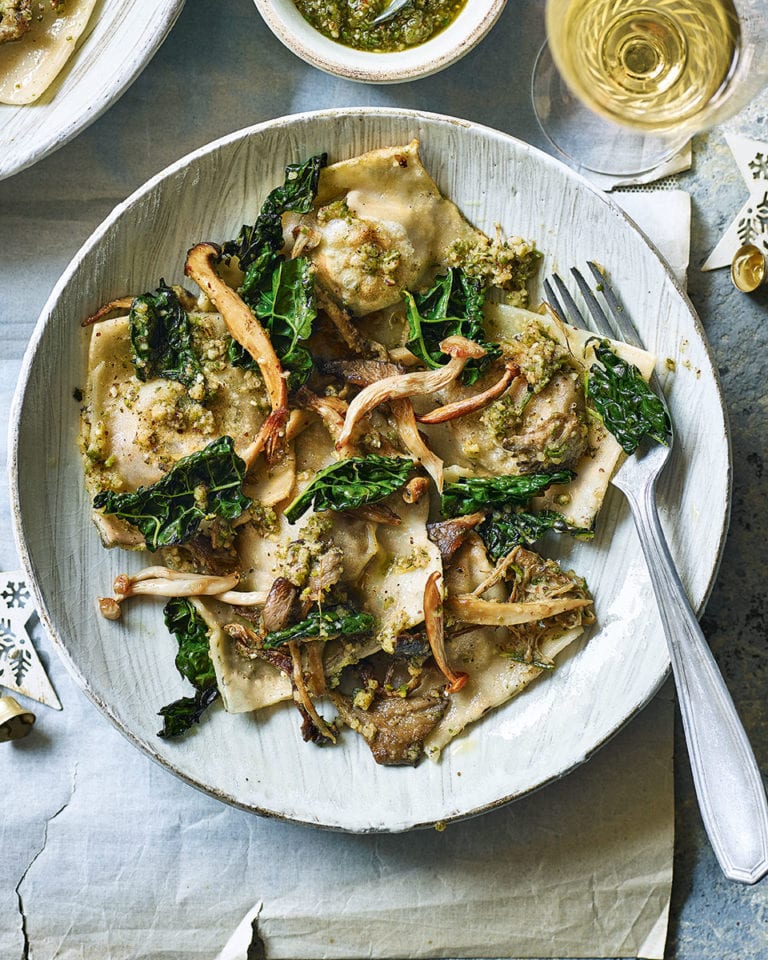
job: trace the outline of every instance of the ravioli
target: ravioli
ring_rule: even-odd
[[[457,241],[473,242],[484,235],[468,223],[455,205],[443,196],[421,163],[416,140],[404,147],[382,149],[332,165],[321,172],[314,213],[298,218],[288,216],[285,223],[291,249],[297,239],[314,264],[318,280],[341,305],[360,316],[401,303],[403,289],[416,289],[421,285],[435,264],[447,262],[451,244]]]
[[[504,344],[515,344],[532,326],[540,329],[542,338],[557,346],[567,361],[558,368],[558,375],[567,380],[573,395],[581,398],[582,447],[576,447],[577,455],[564,463],[576,472],[576,479],[565,488],[556,484],[533,502],[538,509],[558,509],[577,527],[591,529],[599,512],[611,479],[624,456],[620,445],[595,416],[587,416],[583,404],[583,383],[585,374],[595,362],[593,346],[596,342],[594,334],[562,322],[548,314],[541,314],[495,302],[486,306],[486,331],[489,337]],[[452,421],[451,430],[431,433],[432,446],[446,461],[449,477],[531,473],[533,467],[544,465],[549,471],[562,466],[564,453],[557,457],[546,456],[548,443],[563,448],[563,428],[555,413],[548,421],[543,413],[536,427],[549,431],[538,449],[541,461],[521,461],[520,448],[506,449],[503,435],[497,424],[515,423],[507,395],[481,412]],[[637,367],[647,381],[654,369],[655,357],[648,352],[618,341],[609,341],[615,353]],[[550,381],[534,399],[546,401],[553,385]],[[468,388],[454,387],[447,398],[466,395]],[[550,405],[557,412],[563,391],[560,387],[560,395]]]
[[[396,526],[379,525],[376,536],[377,550],[364,569],[359,585],[366,600],[366,608],[377,617],[377,642],[387,652],[392,654],[397,636],[424,622],[424,593],[427,581],[433,572],[442,572],[442,564],[439,550],[427,535],[426,525],[429,514],[429,502],[425,497],[417,504],[398,507],[402,523]]]
[[[216,674],[217,685],[226,711],[230,713],[246,713],[272,706],[291,698],[291,684],[287,677],[270,664],[258,659],[248,659],[238,652],[235,642],[223,629],[224,625],[232,621],[232,612],[228,606],[213,599],[198,599],[193,602],[210,629],[210,655]]]
[[[243,452],[256,436],[266,416],[263,386],[252,372],[223,363],[221,359],[226,348],[225,329],[220,315],[191,313],[191,321],[199,336],[200,350],[206,356],[205,379],[206,400],[195,399],[181,383],[157,377],[143,382],[137,378],[132,360],[128,316],[103,320],[91,328],[87,381],[81,418],[80,444],[86,467],[86,486],[92,494],[104,489],[133,490],[160,480],[174,462],[204,447],[214,436],[232,435],[237,450]],[[142,542],[123,526],[96,512],[95,518],[106,544],[138,545]]]
[[[48,0],[39,4],[35,2],[29,30],[23,33],[19,38],[0,45],[0,103],[15,105],[29,104],[39,99],[56,78],[75,51],[77,44],[87,27],[97,0],[67,0],[59,10],[53,9]]]
[[[468,672],[469,680],[462,689],[450,697],[446,712],[425,740],[424,748],[429,759],[438,760],[442,750],[469,725],[483,717],[486,713],[510,700],[547,670],[543,667],[519,662],[508,657],[509,639],[506,628],[486,628],[457,637],[449,645],[452,660]],[[494,570],[478,540],[464,546],[449,576],[449,592],[468,593]],[[584,632],[584,625],[570,626],[554,620],[539,639],[539,651],[544,658],[554,663],[556,657]],[[495,585],[495,599],[503,601],[503,592]]]

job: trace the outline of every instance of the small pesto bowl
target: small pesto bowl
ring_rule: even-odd
[[[495,23],[506,4],[506,0],[469,0],[453,22],[439,33],[424,43],[402,51],[379,53],[357,50],[327,38],[305,20],[292,0],[254,0],[257,8],[270,29],[289,49],[303,60],[328,73],[356,81],[372,83],[397,83],[431,75],[456,62],[480,42]]]

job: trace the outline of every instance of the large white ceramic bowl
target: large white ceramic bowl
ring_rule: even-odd
[[[565,166],[507,135],[460,120],[405,111],[352,109],[287,117],[235,133],[184,158],[147,183],[109,216],[70,263],[44,308],[26,356],[12,411],[9,454],[13,514],[19,548],[41,615],[67,665],[90,698],[136,745],[187,781],[245,810],[352,831],[394,831],[475,814],[536,789],[582,762],[646,703],[664,678],[669,660],[650,585],[629,515],[619,494],[608,496],[594,543],[563,542],[565,561],[586,576],[596,598],[599,628],[549,674],[507,705],[490,714],[447,748],[439,765],[426,760],[417,769],[376,767],[362,738],[348,731],[338,746],[321,750],[301,740],[296,712],[285,704],[259,715],[228,716],[216,705],[202,724],[182,741],[158,740],[158,707],[182,695],[185,685],[174,668],[175,642],[162,624],[161,603],[136,601],[117,624],[99,617],[94,597],[109,592],[115,574],[144,564],[144,558],[103,549],[91,521],[76,442],[79,408],[72,391],[84,381],[85,337],[78,321],[114,296],[153,288],[159,278],[181,283],[186,250],[197,240],[226,240],[254,218],[267,191],[283,179],[283,165],[327,149],[332,161],[419,137],[425,162],[440,186],[476,225],[490,232],[500,222],[507,231],[536,239],[544,254],[542,276],[595,257],[609,269],[649,349],[679,362],[667,385],[678,442],[661,482],[662,516],[684,582],[696,608],[705,600],[718,563],[727,521],[729,494],[729,452],[723,408],[705,339],[691,306],[654,250],[618,208]]]
[[[331,40],[312,27],[302,16],[292,0],[253,0],[268,26],[282,42],[300,58],[326,72],[357,81],[379,83],[396,83],[431,75],[456,62],[480,42],[497,20],[506,4],[506,0],[467,0],[466,6],[448,27],[423,44],[399,52],[377,53],[356,50]]]
[[[17,106],[0,104],[0,180],[19,172],[64,145],[94,121],[122,95],[150,61],[180,14],[185,0],[156,0],[140,2],[99,0],[75,51],[53,83],[36,103]]]

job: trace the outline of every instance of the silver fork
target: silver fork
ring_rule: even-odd
[[[672,435],[667,446],[645,440],[633,455],[628,456],[612,480],[627,498],[649,571],[667,641],[699,807],[710,842],[726,878],[745,883],[755,883],[768,873],[768,806],[762,779],[751,747],[722,676],[692,610],[673,561],[658,517],[655,485],[671,451]],[[592,316],[589,328],[601,337],[610,337],[643,348],[638,333],[597,265],[588,264],[608,307],[607,315],[583,275],[575,268],[571,271]],[[587,326],[577,305],[560,277],[552,276],[560,298],[547,280],[544,285],[551,306],[574,326]],[[666,401],[654,372],[651,385],[666,407]]]

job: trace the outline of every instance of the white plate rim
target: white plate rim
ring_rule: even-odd
[[[10,411],[8,438],[8,470],[14,538],[40,617],[69,673],[86,695],[128,740],[185,783],[234,807],[269,818],[345,832],[395,832],[434,827],[435,819],[366,828],[347,827],[342,824],[321,822],[295,817],[240,801],[237,797],[185,774],[159,754],[150,743],[131,731],[107,702],[96,693],[68,650],[55,625],[36,575],[34,563],[24,540],[18,473],[21,410],[36,351],[56,303],[87,253],[93,249],[121,216],[159,183],[209,153],[270,128],[289,127],[294,123],[317,119],[384,117],[450,124],[509,141],[518,149],[534,154],[539,162],[561,168],[637,231],[658,261],[685,306],[714,374],[713,384],[723,417],[727,458],[726,499],[714,562],[697,608],[700,614],[710,595],[722,560],[730,515],[733,465],[727,411],[711,348],[700,320],[686,292],[672,273],[656,247],[618,205],[589,181],[541,150],[505,132],[464,119],[416,110],[387,107],[352,107],[299,112],[251,125],[212,141],[182,157],[152,177],[114,208],[79,249],[55,285],[41,312],[25,353]],[[665,658],[646,694],[624,717],[585,753],[532,788],[506,796],[446,818],[444,822],[455,822],[487,812],[526,796],[567,775],[591,757],[641,711],[655,695],[669,673],[669,659]]]

